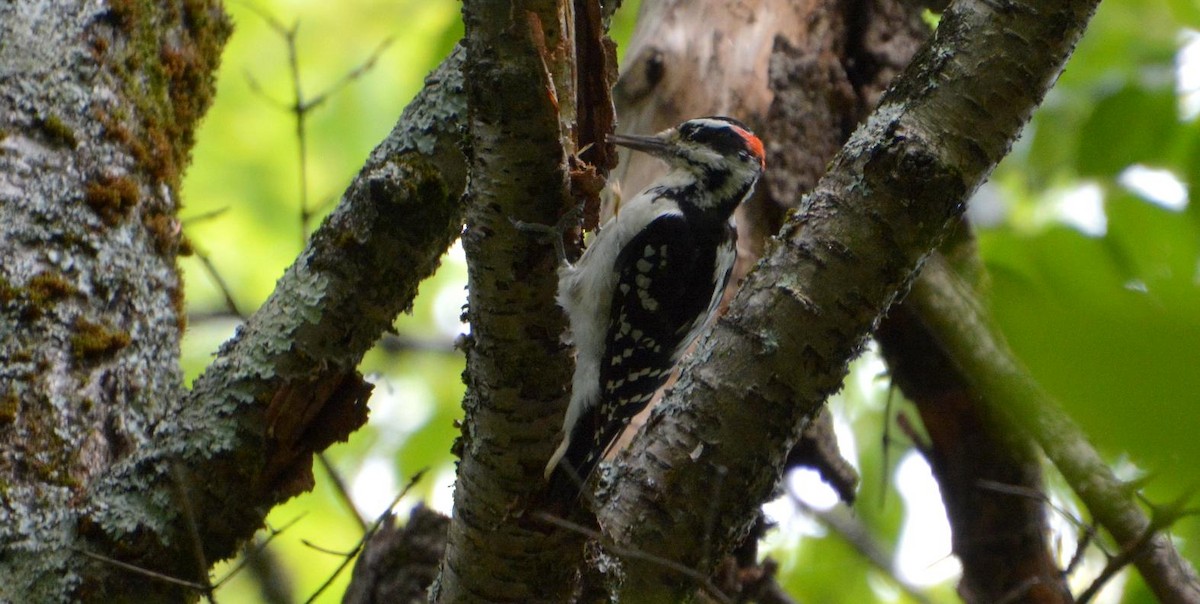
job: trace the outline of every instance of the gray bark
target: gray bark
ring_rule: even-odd
[[[179,173],[188,159],[194,125],[212,97],[212,74],[230,27],[216,2],[125,3],[108,7],[95,3],[40,1],[0,5],[0,547],[0,600],[50,602],[108,593],[112,576],[125,572],[80,555],[77,550],[99,549],[115,556],[113,532],[127,535],[121,547],[135,551],[154,540],[159,518],[143,518],[102,536],[95,519],[107,501],[91,498],[118,462],[151,445],[152,434],[183,394],[178,353],[183,326],[181,285],[175,259],[182,245],[177,219]],[[197,578],[197,564],[176,556],[168,571],[183,578]],[[165,505],[175,496],[168,483],[161,483],[158,496]]]
[[[86,600],[176,601],[194,598],[206,589],[208,565],[230,554],[259,527],[271,506],[310,484],[309,456],[365,420],[365,388],[354,370],[362,354],[411,300],[463,223],[457,197],[466,174],[456,140],[463,109],[460,69],[453,59],[432,79],[386,141],[377,149],[336,210],[270,298],[185,396],[177,363],[181,304],[174,258],[180,246],[175,216],[179,171],[186,162],[193,127],[211,96],[211,75],[229,26],[215,5],[202,2],[136,4],[91,9],[47,3],[8,3],[0,7],[0,202],[0,349],[6,362],[0,370],[0,550],[0,600],[48,602]]]
[[[466,194],[469,207],[462,241],[468,262],[470,340],[467,346],[463,431],[455,449],[461,456],[447,554],[430,599],[440,602],[551,602],[567,600],[582,552],[580,535],[539,526],[523,514],[543,485],[542,471],[555,444],[552,438],[561,424],[572,367],[562,336],[566,323],[555,302],[557,258],[549,242],[517,231],[510,219],[552,225],[575,206],[568,156],[595,136],[576,116],[604,114],[604,107],[584,97],[586,82],[577,71],[587,55],[580,17],[595,17],[587,26],[599,43],[600,29],[598,3],[555,0],[516,2],[475,0],[464,3],[467,97],[470,110],[470,178]],[[594,119],[602,133],[611,125]],[[597,93],[607,98],[607,85]]]

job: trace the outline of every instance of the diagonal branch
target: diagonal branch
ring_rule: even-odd
[[[929,442],[920,448],[936,478],[952,531],[953,551],[963,564],[957,592],[965,602],[1001,602],[1019,595],[1022,601],[1049,604],[1072,601],[1065,574],[1060,570],[1049,547],[1049,530],[1042,497],[1018,497],[997,489],[982,488],[983,483],[1040,494],[1042,486],[1042,458],[1027,432],[999,419],[996,410],[978,402],[984,396],[975,389],[920,316],[914,294],[892,307],[874,334],[895,383],[918,410]],[[984,272],[969,226],[964,220],[929,260],[917,282],[924,282],[932,264],[952,266],[965,284],[978,289]]]
[[[341,203],[314,235],[312,241],[280,281],[271,297],[221,350],[186,399],[159,421],[153,432],[153,446],[144,447],[97,482],[82,530],[94,544],[139,543],[139,547],[121,545],[128,560],[152,569],[170,544],[188,543],[188,528],[176,503],[155,493],[173,482],[194,511],[196,539],[206,561],[224,559],[259,527],[271,506],[312,486],[311,455],[365,422],[365,399],[370,388],[354,370],[361,358],[400,312],[410,305],[420,282],[433,272],[446,248],[460,233],[463,209],[458,202],[465,178],[465,165],[458,147],[458,127],[465,111],[461,72],[463,52],[459,48],[428,77],[425,88],[408,107],[392,132],[375,150],[344,195]],[[148,528],[157,534],[157,539],[134,538]]]
[[[993,328],[980,300],[941,262],[931,262],[916,281],[909,299],[918,314],[977,388],[985,394],[980,400],[993,414],[1002,415],[1031,434],[1101,525],[1110,532],[1122,548],[1133,552],[1132,560],[1159,601],[1171,604],[1200,603],[1200,580],[1191,564],[1180,556],[1167,534],[1138,507],[1128,486],[1116,478],[1082,432],[1061,408],[1020,366],[1003,339]]]
[[[786,453],[804,425],[828,395],[839,388],[848,366],[881,314],[905,292],[923,258],[940,242],[970,195],[1003,156],[1064,65],[1094,9],[1096,0],[1053,1],[1016,0],[1000,2],[960,2],[944,15],[938,30],[831,164],[830,170],[785,226],[763,262],[752,272],[724,319],[700,346],[676,387],[621,459],[599,519],[612,540],[707,570],[745,533],[756,510],[775,485]],[[688,588],[662,579],[654,568],[625,563],[624,595],[635,601],[675,600]],[[716,471],[727,477],[719,498],[713,497],[708,484]],[[719,519],[711,541],[700,540],[709,517]],[[716,514],[688,502],[712,498]]]

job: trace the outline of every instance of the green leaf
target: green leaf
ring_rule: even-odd
[[[1132,163],[1157,164],[1163,160],[1178,127],[1175,93],[1167,86],[1151,89],[1135,85],[1128,85],[1099,101],[1091,115],[1083,124],[1077,140],[1078,173],[1085,176],[1114,176]]]
[[[1170,8],[1172,14],[1179,23],[1193,29],[1200,29],[1200,4],[1193,0],[1167,0],[1167,4]]]
[[[1112,251],[1126,246],[1119,238],[1090,239],[1063,227],[1032,237],[993,232],[981,240],[993,279],[991,300],[994,312],[1012,347],[1038,381],[1053,394],[1099,446],[1110,454],[1128,453],[1139,466],[1162,471],[1172,486],[1181,487],[1194,475],[1186,461],[1200,458],[1200,415],[1195,411],[1200,387],[1200,311],[1200,287],[1177,284],[1169,290],[1141,272],[1146,265],[1157,266],[1142,250],[1125,259]],[[1129,281],[1131,277],[1142,278],[1145,288]]]

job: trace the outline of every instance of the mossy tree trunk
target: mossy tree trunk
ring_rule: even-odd
[[[87,550],[111,557],[136,557],[170,518],[159,515],[119,528],[97,523],[98,505],[90,496],[113,466],[148,443],[154,430],[183,398],[178,346],[185,321],[176,255],[186,250],[177,216],[181,172],[188,160],[194,127],[213,96],[213,74],[230,27],[217,1],[87,3],[42,1],[0,5],[0,166],[0,466],[0,600],[49,602],[111,594],[113,567],[80,554]],[[195,580],[203,571],[189,555],[177,555],[157,567],[170,574]],[[147,588],[148,595],[170,593],[165,583]],[[170,501],[176,493],[164,482],[161,497]]]
[[[178,2],[115,2],[107,5],[48,2],[4,3],[0,10],[0,310],[0,602],[187,601],[207,592],[209,565],[232,555],[261,525],[272,506],[312,486],[311,456],[363,424],[368,387],[354,370],[363,354],[406,306],[462,227],[462,208],[457,202],[466,176],[456,130],[463,120],[461,52],[453,53],[375,151],[267,302],[242,327],[188,392],[182,387],[178,343],[183,324],[176,254],[186,251],[176,216],[180,172],[187,162],[194,126],[211,98],[214,71],[230,25],[216,1],[189,0]]]

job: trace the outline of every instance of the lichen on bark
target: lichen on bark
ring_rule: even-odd
[[[0,279],[13,294],[0,300],[0,379],[6,418],[0,427],[0,549],[10,552],[0,564],[0,600],[54,602],[106,593],[88,579],[98,564],[72,550],[90,547],[79,532],[81,507],[98,477],[148,440],[163,412],[184,392],[178,362],[180,300],[175,251],[151,226],[173,221],[178,208],[178,185],[196,123],[212,98],[213,73],[230,26],[216,1],[78,3],[45,1],[0,4],[0,127],[0,217]]]

